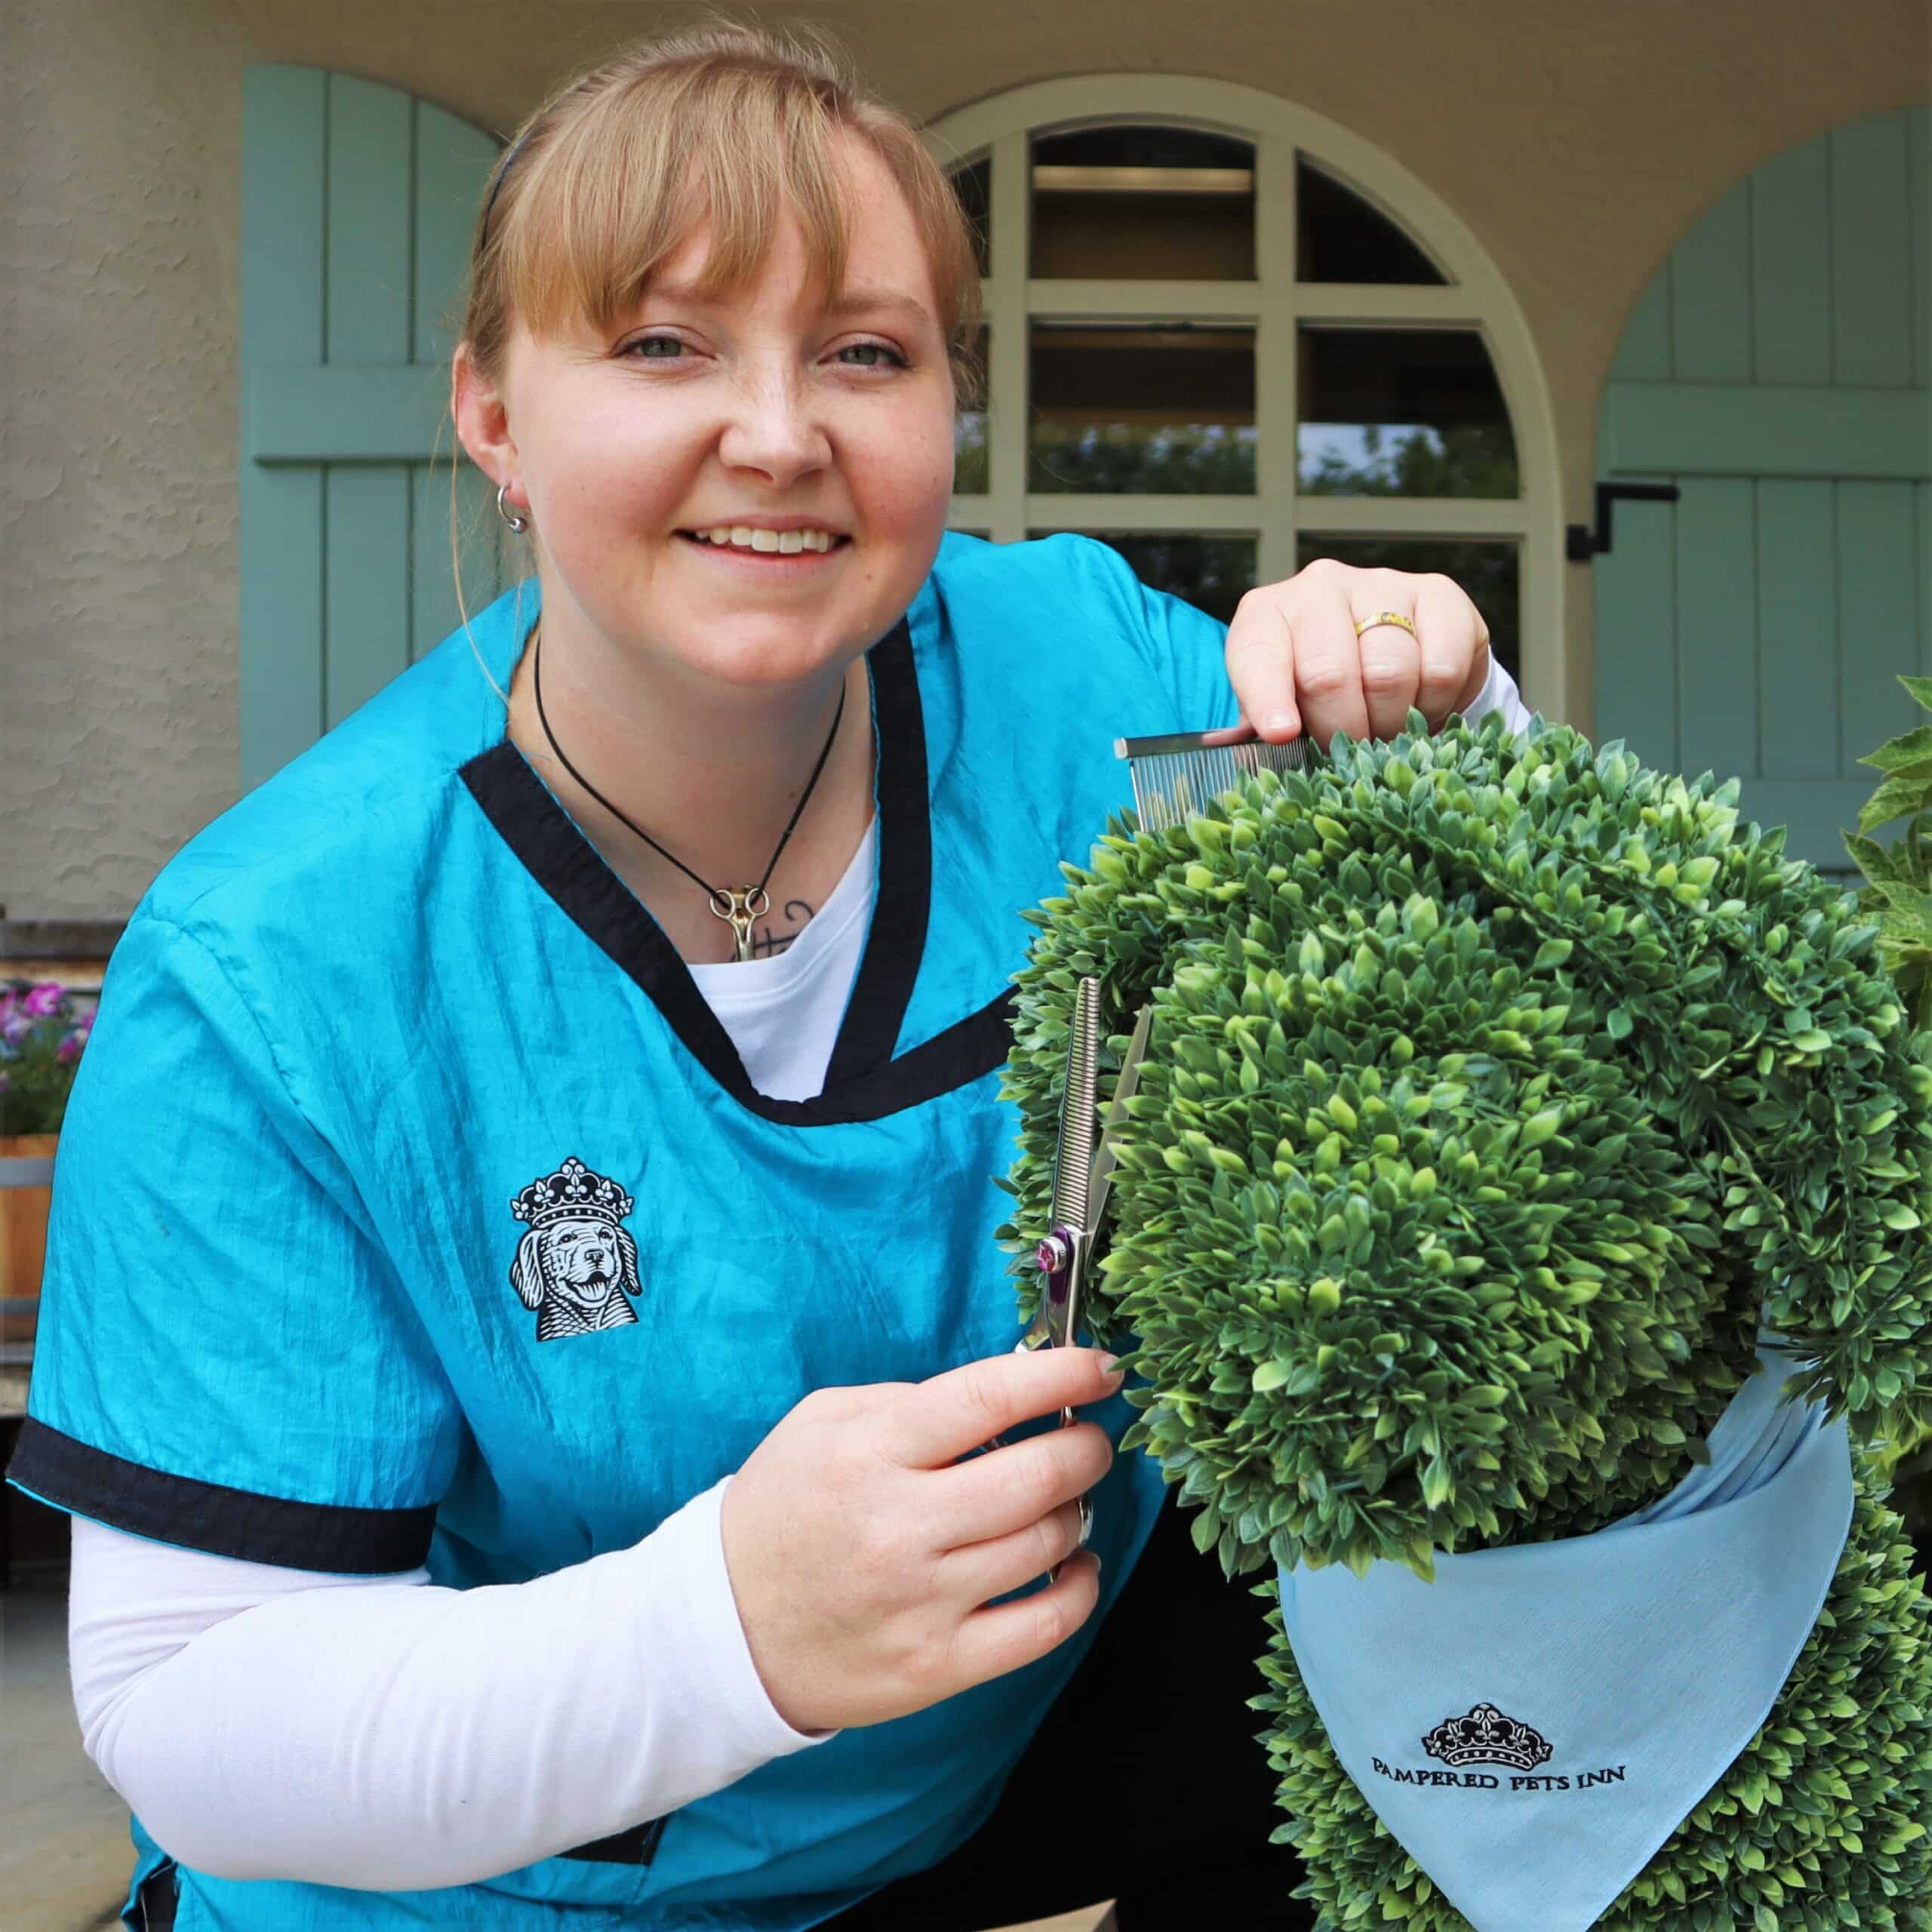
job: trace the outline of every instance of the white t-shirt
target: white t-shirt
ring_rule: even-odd
[[[786,949],[768,957],[688,967],[693,980],[736,1044],[753,1088],[774,1098],[797,1100],[819,1094],[860,961],[875,889],[877,825],[875,817],[837,887]]]
[[[377,1890],[469,1884],[626,1829],[734,1783],[763,1763],[837,1734],[800,1733],[779,1715],[758,1676],[737,1611],[718,1525],[728,1478],[688,1503],[640,1543],[521,1584],[455,1590],[431,1584],[426,1568],[387,1577],[345,1576],[242,1561],[146,1540],[73,1516],[69,1647],[76,1710],[88,1752],[161,1844],[185,1865],[223,1878],[284,1878]],[[818,1094],[858,968],[875,891],[875,823],[824,906],[783,954],[690,969],[761,1092],[789,1100]],[[1469,718],[1502,708],[1518,732],[1530,721],[1512,681],[1495,662]],[[558,1658],[595,1657],[595,1671],[559,1671]]]

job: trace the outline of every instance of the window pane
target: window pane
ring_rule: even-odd
[[[980,494],[988,490],[989,474],[987,445],[987,414],[983,401],[977,408],[958,409],[955,416],[955,466],[952,489],[958,494]],[[978,332],[976,353],[980,368],[984,371],[987,364],[989,331],[983,328]]]
[[[1034,278],[1222,279],[1251,280],[1255,277],[1253,145],[1229,137],[1169,127],[1116,125],[1044,136],[1034,139],[1030,275]]]
[[[1214,536],[1186,533],[1126,534],[1085,531],[1121,553],[1143,583],[1181,597],[1225,623],[1231,621],[1240,597],[1255,584],[1257,543],[1253,536]]]
[[[952,171],[949,177],[974,231],[980,275],[983,277],[990,275],[990,194],[991,159],[990,156]]]
[[[1500,387],[1481,336],[1469,331],[1336,328],[1304,325],[1300,338],[1299,488],[1304,493],[1358,496],[1408,496],[1508,499],[1520,494],[1514,438]]]
[[[1397,225],[1351,189],[1298,157],[1297,167],[1297,278],[1302,281],[1443,285],[1447,279]]]
[[[1297,569],[1324,556],[1362,568],[1387,568],[1417,574],[1441,574],[1453,579],[1472,599],[1490,630],[1492,654],[1521,685],[1519,546],[1512,542],[1358,537],[1304,534],[1297,539]],[[1524,701],[1534,710],[1534,694],[1524,692]]]
[[[1035,322],[1031,329],[1028,485],[1030,491],[1248,494],[1255,489],[1254,331],[1250,328],[1170,325],[1067,325]]]

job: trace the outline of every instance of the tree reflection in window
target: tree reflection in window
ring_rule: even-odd
[[[1297,464],[1303,494],[1509,499],[1519,492],[1518,463],[1507,408],[1483,337],[1472,330],[1304,325],[1300,331]]]
[[[1032,413],[1029,438],[1028,488],[1038,492],[1112,494],[1252,494],[1255,487],[1254,334],[1251,328],[1168,323],[1097,325],[1035,322],[1030,345]]]

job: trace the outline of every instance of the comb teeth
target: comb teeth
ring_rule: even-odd
[[[1156,832],[1183,824],[1188,817],[1263,768],[1278,774],[1301,769],[1306,762],[1306,741],[1300,737],[1281,745],[1260,740],[1209,748],[1201,746],[1202,733],[1116,740],[1115,753],[1128,760],[1137,815],[1142,829]]]
[[[1055,1224],[1085,1229],[1095,1138],[1094,1119],[1097,1078],[1099,980],[1090,977],[1079,980],[1070,1022],[1066,1074],[1061,1105],[1057,1155],[1054,1180],[1052,1209]]]

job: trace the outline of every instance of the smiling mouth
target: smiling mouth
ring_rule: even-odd
[[[734,556],[778,560],[797,557],[820,557],[850,546],[850,537],[824,531],[796,530],[781,532],[733,526],[728,534],[721,529],[702,531],[681,530],[675,533],[680,538],[705,549],[721,551]]]

